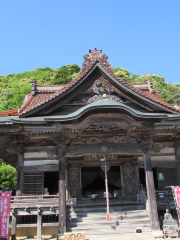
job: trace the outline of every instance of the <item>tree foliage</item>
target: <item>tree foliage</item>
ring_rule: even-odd
[[[9,74],[6,76],[0,76],[0,111],[4,111],[19,108],[22,104],[25,95],[31,92],[31,86],[32,80],[37,80],[38,85],[43,84],[47,85],[52,84],[66,84],[71,81],[76,77],[78,76],[80,71],[80,67],[76,64],[70,64],[66,66],[62,66],[61,68],[52,69],[48,67],[44,68],[36,68],[35,70],[31,71],[27,71],[17,74]]]
[[[6,191],[10,190],[14,190],[16,188],[17,178],[17,172],[15,168],[9,164],[5,163],[1,158],[0,160],[0,190]]]

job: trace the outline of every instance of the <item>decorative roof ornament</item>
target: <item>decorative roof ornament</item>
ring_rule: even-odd
[[[89,54],[91,58],[95,60],[95,61],[99,60],[101,56],[102,50],[97,50],[97,48],[96,48],[93,50],[89,49],[89,53],[91,54]]]
[[[93,64],[94,63],[97,61],[110,73],[113,74],[113,68],[112,68],[110,63],[107,61],[108,57],[106,54],[101,55],[102,51],[103,50],[97,50],[97,48],[96,48],[93,50],[89,49],[89,54],[86,54],[82,57],[84,57],[84,61],[82,65],[82,68],[80,73],[82,73],[90,68]]]
[[[156,92],[155,91],[153,88],[153,84],[150,78],[147,79],[148,87],[149,91],[152,93]]]

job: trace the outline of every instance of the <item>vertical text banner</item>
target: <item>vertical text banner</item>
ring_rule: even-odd
[[[174,198],[175,203],[178,215],[179,220],[180,218],[180,187],[176,186],[178,187],[172,187]]]
[[[0,194],[1,198],[0,203],[0,238],[6,238],[8,237],[9,227],[10,208],[11,198],[11,192],[1,192]]]

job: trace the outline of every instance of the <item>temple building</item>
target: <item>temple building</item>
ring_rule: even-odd
[[[85,55],[80,74],[77,78],[67,84],[61,85],[39,85],[36,81],[32,81],[32,92],[26,96],[20,109],[12,110],[0,113],[0,157],[18,169],[18,179],[16,196],[39,195],[44,195],[44,188],[51,195],[59,195],[60,206],[59,213],[62,217],[61,222],[61,230],[65,232],[66,223],[65,212],[67,200],[71,198],[81,199],[88,198],[95,194],[100,197],[104,197],[104,173],[100,167],[101,163],[100,158],[105,157],[110,167],[108,173],[109,194],[113,197],[115,193],[118,199],[136,197],[142,187],[147,189],[147,194],[149,201],[150,221],[152,229],[159,230],[155,191],[164,191],[166,186],[176,186],[180,184],[180,113],[178,109],[163,100],[154,88],[150,78],[145,83],[130,83],[114,75],[111,65],[108,61],[108,56],[95,48]]]

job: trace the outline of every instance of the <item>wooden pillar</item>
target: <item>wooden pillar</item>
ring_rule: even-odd
[[[123,174],[122,163],[120,166],[120,175],[121,179],[122,193],[122,197],[126,196],[125,195],[124,191],[124,187]]]
[[[80,184],[79,182],[80,186],[80,200],[83,196],[82,195],[82,170],[80,165]]]
[[[135,179],[136,193],[137,194],[139,194],[140,190],[140,182],[139,173],[138,160],[137,162],[133,162],[134,167]]]
[[[147,154],[145,154],[143,155],[144,161],[144,166],[146,178],[146,183],[148,199],[148,203],[149,213],[151,229],[155,231],[159,231],[160,229],[158,218],[157,205],[155,192],[154,181],[153,173],[152,168],[151,159],[151,155]]]
[[[42,239],[41,234],[42,236],[42,213],[40,209],[38,209],[37,220],[37,240],[41,240]]]
[[[69,200],[69,193],[68,180],[68,166],[66,166],[66,175],[65,173],[66,182],[65,180],[66,184],[65,186],[66,188],[66,202],[68,198]]]
[[[59,181],[58,185],[59,193],[59,234],[64,234],[66,231],[66,196],[65,179],[65,157],[63,156],[62,155],[59,159]]]
[[[23,167],[24,166],[23,155],[24,154],[18,154],[18,162],[17,175],[17,183],[16,192],[16,196],[20,196],[22,195],[23,187],[23,173],[22,171],[18,169],[19,167]]]
[[[11,236],[11,240],[15,240],[16,238],[16,220],[17,214],[15,210],[13,210],[12,213],[12,221]]]

